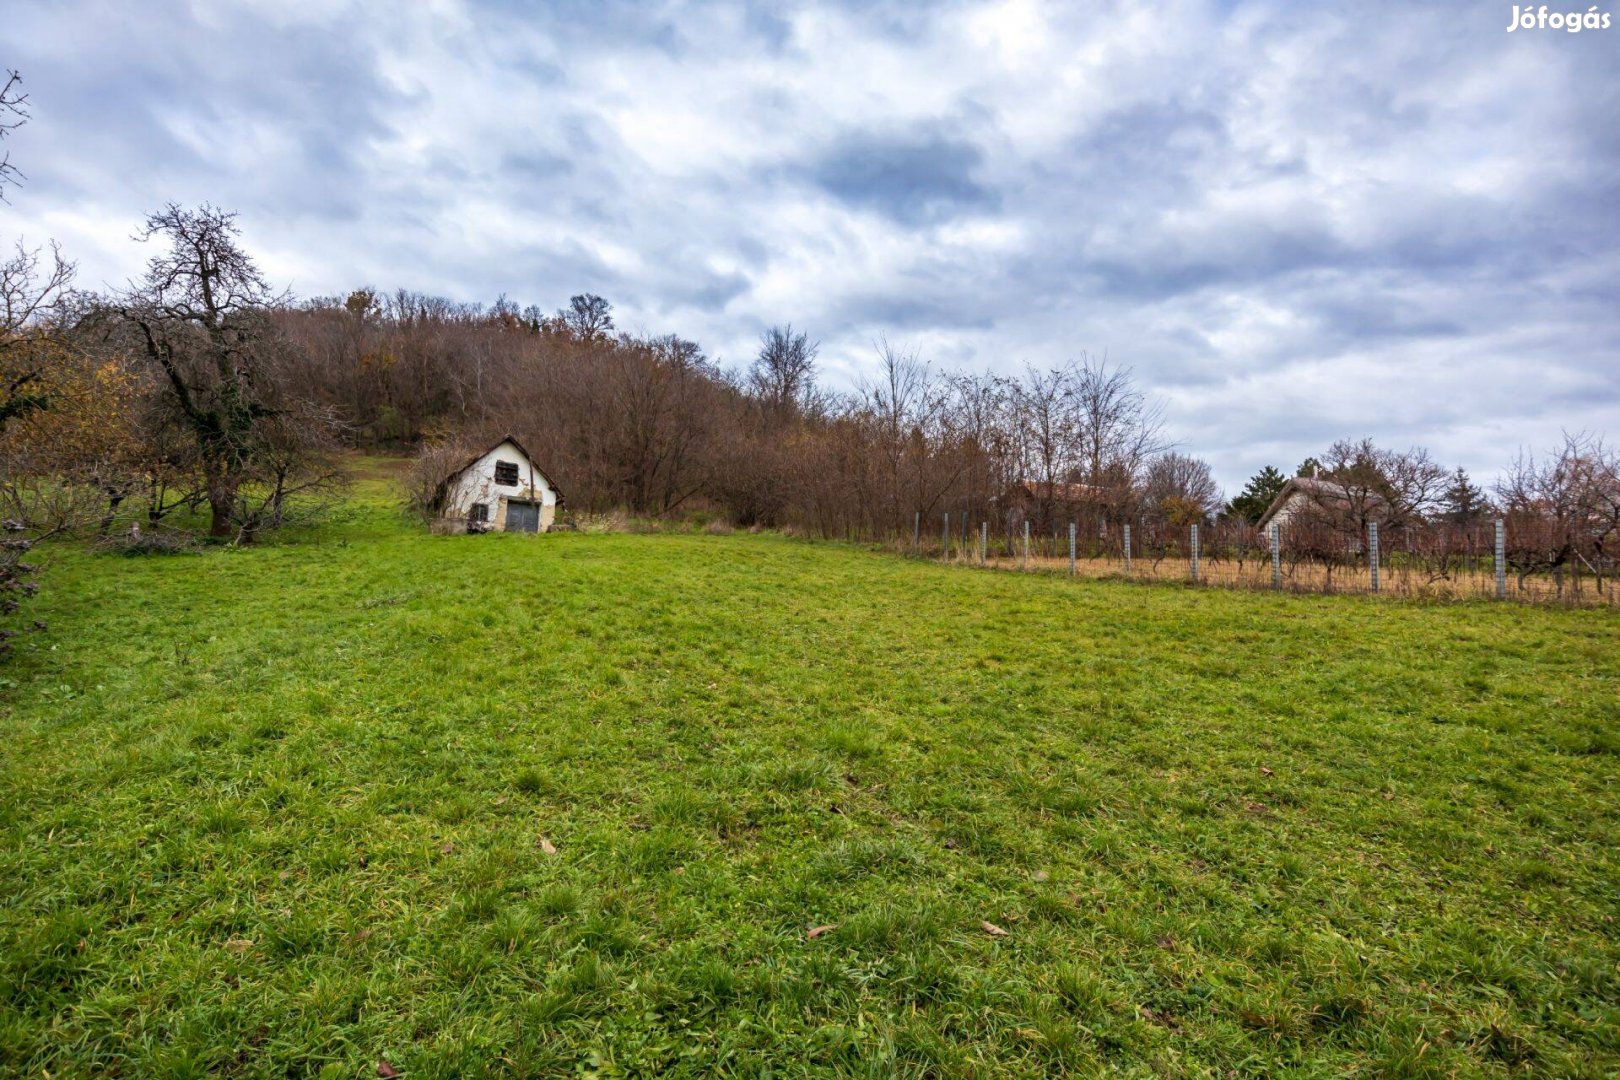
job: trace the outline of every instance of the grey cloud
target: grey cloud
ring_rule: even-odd
[[[842,305],[829,314],[850,324],[888,327],[890,333],[948,330],[991,330],[996,323],[990,314],[959,298],[945,297],[927,297],[892,293],[887,295],[862,296]]]
[[[1421,442],[1487,476],[1514,448],[1620,418],[1620,312],[1612,302],[1620,250],[1620,84],[1613,34],[1506,36],[1495,13],[1466,2],[1338,8],[1275,3],[1169,4],[1147,37],[1116,40],[1127,10],[1076,8],[1002,45],[984,36],[1016,21],[973,4],[749,3],[660,8],[630,3],[359,5],[340,14],[161,1],[138,8],[25,0],[9,9],[1,63],[25,71],[36,116],[9,144],[31,181],[0,212],[5,231],[64,240],[92,286],[139,270],[124,242],[143,212],[171,198],[234,206],[259,250],[306,294],[402,285],[485,302],[502,293],[549,308],[586,289],[613,299],[624,324],[688,335],[731,363],[747,358],[760,326],[792,319],[822,341],[830,377],[852,382],[868,369],[874,335],[923,342],[936,362],[1005,371],[1105,351],[1173,402],[1172,433],[1234,489],[1261,462],[1289,467],[1336,436],[1367,433],[1399,445]]]
[[[984,154],[973,144],[936,133],[916,133],[893,137],[864,133],[847,136],[824,152],[808,169],[808,177],[826,193],[853,205],[872,209],[908,226],[932,223],[961,212],[994,210],[1000,202],[998,194],[974,177],[983,164]]]
[[[538,149],[527,149],[509,153],[502,158],[500,164],[500,173],[521,182],[537,182],[549,183],[569,176],[574,168],[572,161],[564,156]]]
[[[772,3],[749,3],[745,7],[744,22],[749,32],[772,52],[782,52],[789,44],[792,37],[792,25]]]

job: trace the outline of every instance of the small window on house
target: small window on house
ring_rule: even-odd
[[[486,503],[476,503],[471,506],[468,517],[469,524],[475,525],[484,524],[489,521],[489,505]]]
[[[517,486],[519,482],[519,467],[517,463],[502,461],[497,461],[495,468],[495,481],[498,485],[509,486]]]

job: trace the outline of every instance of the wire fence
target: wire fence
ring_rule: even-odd
[[[1246,522],[1220,521],[1182,526],[1156,522],[1075,521],[1041,528],[943,515],[926,528],[919,514],[911,536],[894,543],[909,554],[952,564],[1002,570],[1314,593],[1363,593],[1432,600],[1495,599],[1584,606],[1620,605],[1620,558],[1583,542],[1580,534],[1554,521],[1508,517],[1466,524],[1426,523],[1394,529],[1371,521],[1353,526],[1298,519],[1262,530]]]

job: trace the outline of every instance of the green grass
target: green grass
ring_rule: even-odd
[[[1620,1068],[1620,796],[1620,621],[1614,613],[1211,591],[953,570],[840,547],[741,535],[429,537],[384,509],[372,499],[318,535],[255,549],[147,559],[72,553],[51,566],[35,611],[52,629],[19,638],[0,711],[0,1073],[32,1076],[373,1075],[384,1059],[407,1077],[506,1074],[858,1075],[1605,1076]]]

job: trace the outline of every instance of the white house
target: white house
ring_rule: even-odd
[[[1272,525],[1286,526],[1293,517],[1344,504],[1347,494],[1342,486],[1313,476],[1290,478],[1260,518],[1257,527],[1266,534]]]
[[[1290,478],[1259,520],[1257,528],[1266,533],[1273,524],[1286,527],[1294,518],[1326,515],[1334,519],[1356,519],[1362,517],[1381,523],[1389,517],[1389,505],[1382,495],[1361,485],[1352,488],[1338,482],[1314,477]]]
[[[505,531],[520,532],[546,532],[551,526],[563,494],[510,434],[443,481],[438,500],[440,524],[446,531],[465,532]]]

